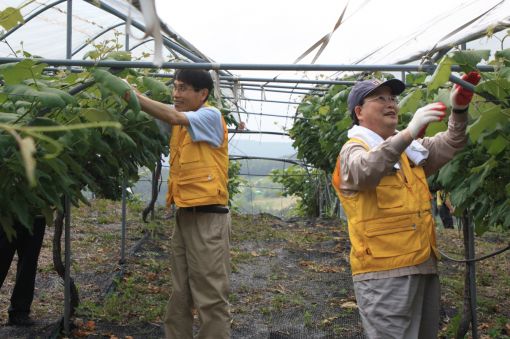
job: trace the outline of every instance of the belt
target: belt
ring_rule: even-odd
[[[202,206],[184,207],[183,207],[178,208],[189,212],[210,213],[215,213],[224,214],[229,213],[229,208],[225,206],[221,205],[200,205]]]

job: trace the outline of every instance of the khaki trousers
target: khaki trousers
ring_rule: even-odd
[[[193,319],[192,310],[193,306],[197,309],[200,322],[200,327],[197,338],[226,339],[230,338],[230,316],[228,300],[230,285],[230,236],[231,218],[230,214],[204,213],[186,210],[178,208],[176,216],[176,225],[172,239],[172,246],[173,254],[171,258],[173,292],[168,302],[164,319],[165,335],[167,339],[193,339]]]
[[[354,282],[354,289],[359,310],[365,332],[368,338],[373,339],[377,338],[422,339],[436,339],[439,330],[440,310],[440,288],[438,275],[434,274],[422,275],[418,274],[399,277],[367,280]]]

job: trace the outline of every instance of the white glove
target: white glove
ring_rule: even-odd
[[[441,121],[445,117],[446,113],[446,106],[440,102],[429,104],[417,110],[412,119],[408,125],[407,129],[413,139],[423,136],[427,127],[429,123],[434,122]]]

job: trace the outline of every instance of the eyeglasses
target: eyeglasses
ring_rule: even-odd
[[[391,95],[378,95],[378,96],[368,99],[363,100],[366,102],[372,102],[372,101],[376,102],[380,104],[391,104],[398,105],[399,101],[397,96]]]
[[[175,92],[185,92],[193,88],[194,87],[184,84],[180,84],[178,85],[174,85],[173,90]]]

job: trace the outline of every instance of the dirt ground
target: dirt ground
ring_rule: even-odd
[[[246,216],[234,215],[231,252],[233,273],[230,300],[232,307],[232,338],[364,338],[353,292],[348,261],[349,246],[345,228],[339,220],[325,219],[308,220],[300,219],[281,220],[269,215]],[[141,201],[131,201],[128,206],[128,226],[125,264],[120,266],[120,222],[121,210],[119,204],[103,200],[95,200],[92,205],[73,209],[72,222],[72,274],[79,289],[80,305],[73,319],[71,338],[162,338],[161,317],[171,289],[169,261],[170,250],[169,243],[174,220],[167,212],[157,211],[155,220],[145,225],[140,219]],[[0,291],[0,338],[39,338],[62,337],[58,332],[63,310],[63,284],[52,268],[52,247],[53,227],[48,227],[40,259],[32,315],[37,321],[36,327],[26,328],[5,326],[10,294],[14,284],[15,264]],[[510,256],[508,252],[478,264],[477,279],[479,334],[481,338],[508,338],[510,331]],[[440,264],[442,289],[442,338],[451,338],[462,305],[463,266],[442,260]],[[462,252],[462,240],[457,230],[438,230],[439,246],[450,255],[459,257]],[[477,254],[482,255],[507,245],[510,237],[507,233],[489,233],[477,240]]]

